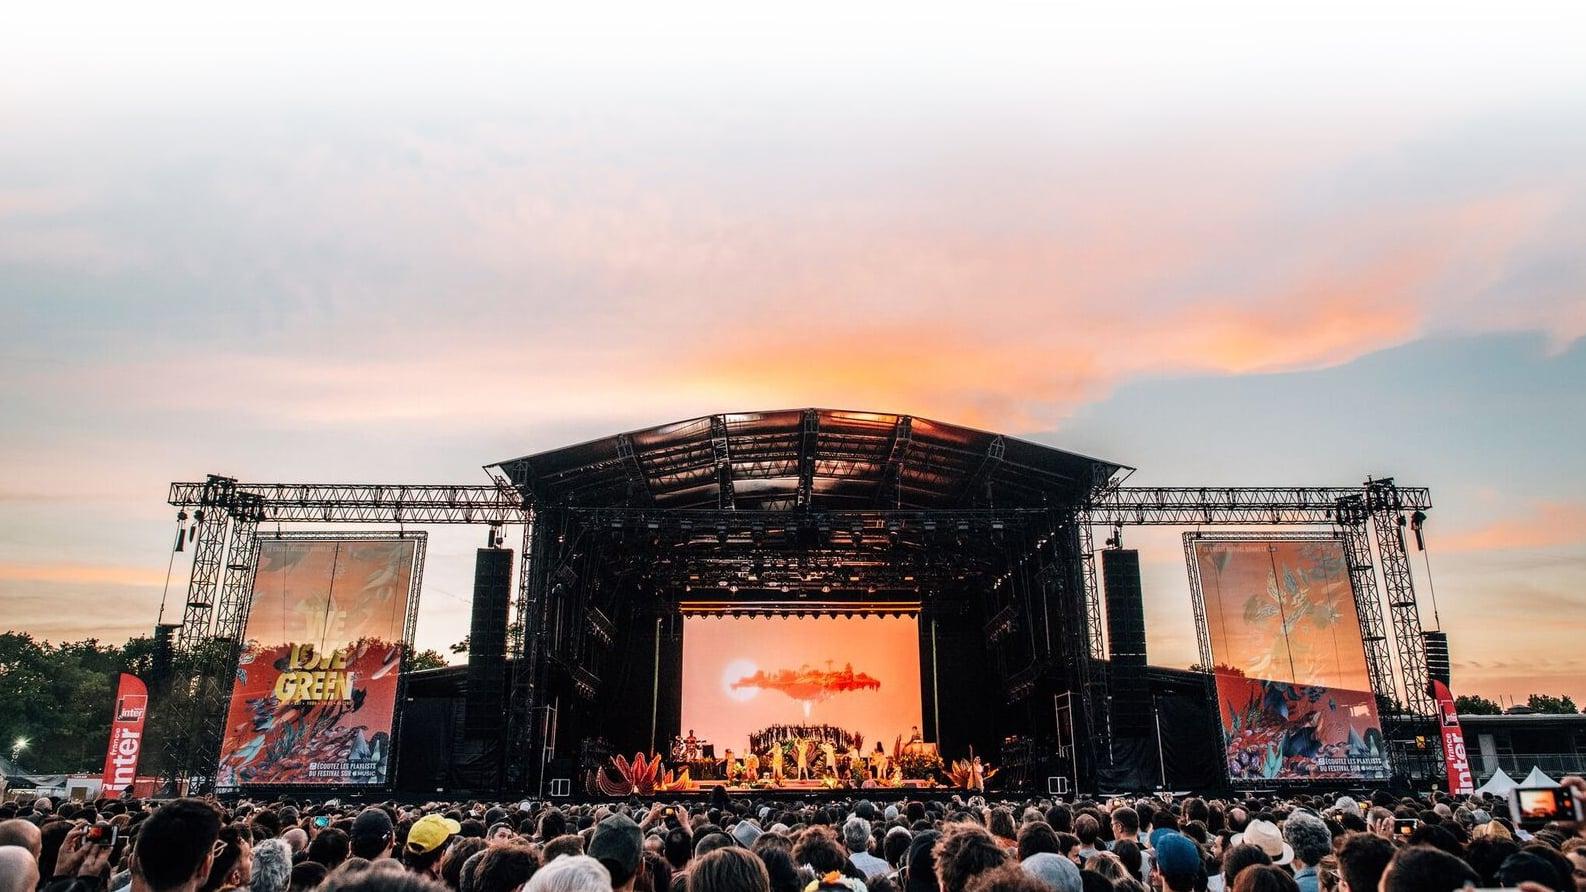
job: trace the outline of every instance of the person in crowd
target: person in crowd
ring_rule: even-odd
[[[340,866],[351,855],[350,840],[346,832],[337,827],[329,827],[319,831],[307,845],[305,860],[322,864],[328,872]]]
[[[704,856],[690,873],[686,892],[770,892],[770,876],[763,862],[751,852],[738,848],[727,848],[714,851]]]
[[[478,860],[468,882],[471,892],[514,892],[526,883],[530,883],[542,870],[540,859],[533,849],[525,845],[509,844],[489,846],[475,856]],[[607,892],[611,889],[611,874],[596,860],[595,865],[600,868]],[[558,859],[557,863],[570,860],[592,861],[588,856],[578,855]],[[463,870],[466,875],[467,869],[466,862]]]
[[[1571,869],[1571,879],[1575,892],[1586,892],[1586,839],[1578,837],[1565,845],[1563,851]]]
[[[1037,852],[1022,860],[1020,866],[1047,885],[1054,892],[1082,892],[1083,883],[1079,868],[1069,859],[1060,854],[1052,852]]]
[[[1024,823],[1019,829],[1017,839],[1017,857],[1022,862],[1039,853],[1048,853],[1061,854],[1059,837],[1042,817]]]
[[[328,873],[324,865],[314,861],[304,860],[295,865],[291,872],[289,892],[310,892],[317,889],[324,881]]]
[[[40,857],[42,846],[42,838],[39,827],[32,822],[21,818],[12,818],[0,822],[0,846],[16,846],[26,849],[36,864]]]
[[[1051,888],[1041,880],[1014,862],[1010,861],[1000,866],[984,871],[971,878],[967,892],[1052,892]]]
[[[245,825],[233,823],[222,827],[219,836],[220,844],[208,879],[201,887],[201,892],[217,892],[221,890],[248,886],[251,881],[252,857],[251,833]]]
[[[1462,860],[1442,850],[1428,846],[1409,846],[1398,851],[1389,863],[1379,883],[1379,892],[1445,892],[1480,883],[1480,877]]]
[[[977,874],[1008,863],[1011,859],[1007,852],[988,831],[974,823],[964,822],[949,824],[935,847],[935,856],[937,876],[942,892],[965,892],[971,879]]]
[[[1388,865],[1396,851],[1392,843],[1378,835],[1364,832],[1358,832],[1347,836],[1337,852],[1341,879],[1339,892],[1375,892]]]
[[[1223,853],[1219,871],[1208,879],[1208,892],[1227,892],[1234,888],[1239,872],[1251,866],[1272,864],[1272,858],[1259,846],[1247,844],[1232,845]]]
[[[1080,842],[1078,853],[1081,865],[1085,863],[1099,851],[1101,843],[1100,836],[1101,832],[1100,823],[1092,814],[1081,814],[1074,819],[1074,832]]]
[[[362,810],[354,820],[349,838],[351,855],[371,861],[391,857],[395,843],[395,827],[389,814],[381,808],[371,807]]]
[[[1292,846],[1283,839],[1282,832],[1276,824],[1262,819],[1252,819],[1247,823],[1244,831],[1233,836],[1230,841],[1235,846],[1246,844],[1255,845],[1268,855],[1273,865],[1286,866],[1292,862],[1294,854]]]
[[[32,892],[39,884],[39,875],[37,859],[34,853],[19,844],[0,845],[0,892]]]
[[[998,844],[1011,851],[1017,851],[1018,847],[1017,836],[1017,828],[1012,810],[1004,807],[990,809],[987,825],[989,830]]]
[[[292,851],[288,843],[280,838],[264,839],[254,847],[251,872],[252,880],[249,886],[249,892],[287,892],[290,883],[292,866]]]
[[[133,857],[132,892],[195,892],[209,877],[216,858],[225,847],[220,840],[222,814],[210,803],[194,799],[177,799],[163,806],[141,824]]]
[[[595,827],[588,846],[588,854],[608,870],[614,892],[632,892],[635,881],[643,865],[644,836],[637,823],[625,815],[619,813],[606,817]]]
[[[290,827],[280,834],[280,838],[289,846],[294,861],[301,860],[302,855],[306,852],[310,839],[308,831],[301,827]]]
[[[456,890],[460,888],[462,870],[469,857],[486,849],[491,844],[485,840],[473,838],[457,838],[449,845],[441,863],[441,881],[451,889]],[[501,840],[495,844],[502,845],[513,843],[513,839]]]
[[[1204,876],[1204,860],[1198,846],[1189,838],[1176,832],[1169,832],[1158,836],[1155,845],[1156,858],[1152,862],[1152,886],[1167,892],[1195,892]]]
[[[436,814],[429,814],[421,817],[409,827],[403,847],[403,861],[410,872],[433,879],[439,879],[441,874],[441,862],[454,838],[462,832],[462,826],[458,821]]]
[[[1115,851],[1120,844],[1129,843],[1141,848],[1140,877],[1149,876],[1152,870],[1151,857],[1149,852],[1143,849],[1139,836],[1141,829],[1141,819],[1136,809],[1128,806],[1122,806],[1112,811],[1110,816],[1113,841],[1109,848]]]
[[[1283,840],[1293,852],[1294,879],[1301,892],[1319,892],[1318,866],[1321,860],[1332,852],[1332,834],[1322,819],[1307,811],[1294,811],[1283,823]]]
[[[598,860],[586,855],[561,857],[534,872],[526,884],[525,892],[611,892],[611,877],[607,870]]]
[[[1254,865],[1240,872],[1238,879],[1233,888],[1233,892],[1297,892],[1298,886],[1288,871],[1277,865]]]
[[[843,841],[849,852],[849,860],[865,879],[889,873],[892,867],[887,861],[870,853],[869,848],[872,838],[872,827],[870,822],[864,818],[855,815],[850,817],[843,823]]]

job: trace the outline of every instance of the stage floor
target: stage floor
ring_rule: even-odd
[[[827,787],[817,780],[786,780],[779,786],[752,787],[743,785],[732,785],[722,779],[705,779],[696,781],[696,787],[683,795],[710,795],[719,787],[730,796],[744,796],[770,798],[816,794],[857,798],[878,798],[883,799],[906,798],[925,793],[960,793],[964,791],[957,788],[942,786],[926,781],[915,780],[905,781],[902,787],[877,786],[873,787]]]

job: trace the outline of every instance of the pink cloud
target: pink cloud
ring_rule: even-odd
[[[1586,505],[1557,501],[1539,501],[1532,504],[1526,513],[1501,519],[1481,527],[1429,539],[1429,546],[1438,551],[1462,552],[1469,551],[1529,550],[1586,545]]]

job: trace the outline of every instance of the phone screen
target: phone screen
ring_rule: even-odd
[[[329,824],[329,820],[328,816],[316,816],[314,819],[314,825],[319,828],[326,828]]]
[[[1539,828],[1553,821],[1578,819],[1572,795],[1570,789],[1559,787],[1555,788],[1517,788],[1512,793],[1512,808],[1522,827],[1530,829]]]
[[[1414,833],[1419,824],[1418,819],[1408,818],[1403,818],[1399,819],[1395,819],[1394,826],[1396,835],[1403,836],[1409,836]]]

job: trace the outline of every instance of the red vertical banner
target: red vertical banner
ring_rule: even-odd
[[[1449,793],[1457,795],[1470,794],[1475,791],[1462,731],[1451,692],[1440,680],[1432,680],[1431,685],[1433,694],[1438,706]]]
[[[148,696],[144,682],[132,674],[120,673],[103,776],[103,795],[107,798],[119,798],[134,781],[142,748],[145,717],[147,712]]]

